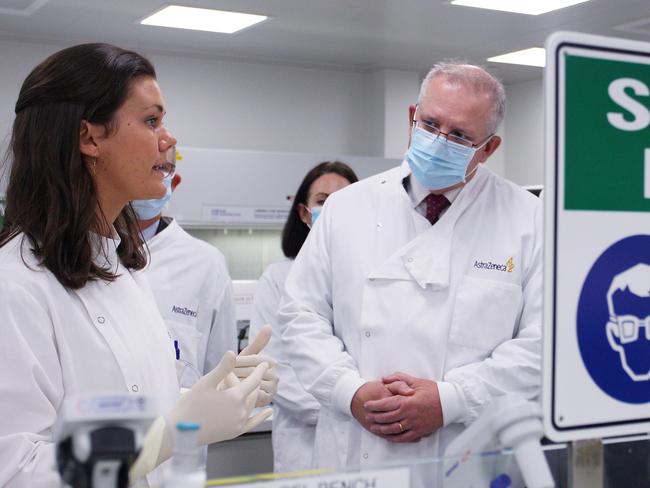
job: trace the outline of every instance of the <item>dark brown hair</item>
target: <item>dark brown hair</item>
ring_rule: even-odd
[[[334,173],[339,175],[346,179],[351,183],[358,182],[358,177],[350,166],[342,162],[336,161],[332,162],[326,161],[317,165],[307,173],[299,187],[295,197],[282,233],[282,249],[285,256],[292,259],[296,257],[308,235],[310,229],[300,218],[298,208],[300,204],[306,205],[309,197],[310,188],[314,181],[325,174]]]
[[[34,253],[63,286],[74,289],[82,288],[89,280],[101,279],[111,281],[118,277],[113,270],[99,266],[94,262],[90,231],[99,229],[102,223],[97,221],[98,195],[79,148],[81,120],[104,125],[108,131],[114,130],[114,115],[126,100],[133,80],[139,77],[157,77],[152,64],[141,55],[107,44],[96,43],[73,46],[53,54],[32,70],[23,83],[15,108],[16,113],[6,160],[11,167],[7,190],[4,228],[0,232],[0,248],[21,232],[29,239]],[[147,264],[135,213],[128,204],[113,224],[121,240],[117,253],[126,268],[141,269]]]

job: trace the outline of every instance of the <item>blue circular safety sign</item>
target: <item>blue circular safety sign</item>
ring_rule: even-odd
[[[605,250],[594,263],[587,276],[580,293],[577,315],[577,337],[582,360],[592,379],[606,394],[620,401],[636,404],[650,402],[650,235],[634,235],[618,241]]]

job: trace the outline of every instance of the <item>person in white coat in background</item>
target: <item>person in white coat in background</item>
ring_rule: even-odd
[[[204,374],[212,370],[226,351],[237,350],[237,333],[232,285],[224,255],[217,248],[190,235],[171,217],[163,217],[162,213],[173,192],[182,181],[180,173],[176,172],[162,179],[166,189],[165,195],[158,199],[138,200],[131,202],[139,220],[139,224],[150,254],[149,262],[145,270],[160,312],[174,341],[174,346],[181,387],[189,388]],[[176,165],[177,161],[175,146],[168,151],[167,159],[170,164]]]
[[[162,179],[171,172],[164,155],[177,141],[164,126],[165,105],[152,64],[141,55],[111,45],[95,43],[75,46],[56,52],[33,69],[23,83],[15,107],[9,155],[10,172],[6,196],[6,219],[0,235],[0,372],[0,487],[52,487],[60,484],[55,465],[53,429],[65,398],[78,394],[109,393],[145,395],[154,401],[160,413],[146,437],[142,459],[132,479],[139,484],[160,481],[158,469],[147,481],[143,476],[171,455],[176,422],[183,420],[200,423],[200,441],[204,444],[235,437],[268,417],[270,410],[251,417],[268,364],[262,361],[242,383],[234,377],[235,355],[231,352],[180,399],[172,344],[145,278],[139,271],[147,262],[131,200],[161,197],[166,190]]]
[[[533,400],[540,392],[542,257],[541,205],[537,197],[493,173],[483,165],[499,146],[501,139],[496,133],[505,113],[505,94],[501,83],[480,67],[454,62],[436,64],[423,81],[417,104],[409,106],[410,142],[402,165],[337,192],[326,202],[323,212],[299,253],[285,282],[285,297],[279,313],[283,346],[301,383],[322,404],[316,434],[316,458],[318,467],[375,466],[388,461],[434,458],[500,394],[517,394]],[[413,470],[413,486],[437,486],[432,465]],[[413,391],[399,393],[396,381],[404,381]]]
[[[311,468],[315,429],[319,410],[319,403],[303,389],[288,361],[288,356],[281,343],[277,315],[286,277],[312,226],[316,221],[324,203],[331,194],[357,181],[357,176],[346,163],[336,161],[319,163],[305,175],[296,193],[282,233],[282,250],[287,259],[268,266],[258,282],[254,299],[254,311],[250,326],[249,335],[256,336],[264,323],[272,324],[273,334],[265,352],[277,360],[280,380],[273,402],[273,418],[272,437],[275,473],[302,470]]]

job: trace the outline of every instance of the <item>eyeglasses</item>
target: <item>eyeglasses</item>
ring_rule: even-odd
[[[639,336],[639,327],[645,327],[645,336],[647,340],[650,340],[650,315],[644,319],[641,319],[633,315],[622,315],[620,316],[612,317],[611,321],[618,325],[620,343],[625,344],[637,341]]]
[[[490,134],[487,138],[480,143],[476,144],[471,140],[461,135],[451,134],[441,131],[436,125],[422,121],[414,121],[413,122],[422,129],[425,130],[437,138],[442,136],[447,141],[469,148],[479,148],[483,146],[491,139],[494,134]]]

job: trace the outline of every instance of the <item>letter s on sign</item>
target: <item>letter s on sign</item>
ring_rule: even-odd
[[[642,104],[628,95],[625,91],[626,88],[631,88],[636,96],[646,96],[650,95],[650,91],[645,83],[635,79],[629,78],[621,78],[611,82],[608,88],[608,93],[611,99],[621,107],[631,113],[635,117],[631,120],[626,120],[622,113],[610,112],[606,115],[609,123],[618,129],[625,131],[637,131],[645,129],[650,123],[650,111]]]

